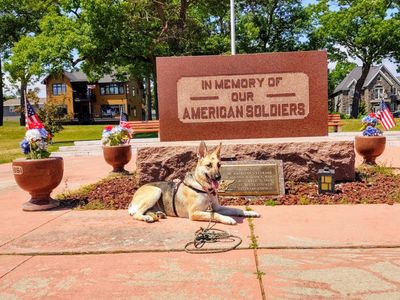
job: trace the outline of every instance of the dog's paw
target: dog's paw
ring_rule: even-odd
[[[146,223],[151,223],[155,222],[154,218],[153,217],[149,215],[145,215],[144,217],[143,215],[143,221],[148,222]]]
[[[225,217],[220,221],[224,224],[231,225],[236,225],[237,223],[233,218],[229,217]]]
[[[259,218],[261,215],[258,213],[254,211],[244,211],[244,215],[247,217],[252,217]]]
[[[159,219],[166,219],[167,217],[165,213],[161,211],[158,211],[155,213]]]

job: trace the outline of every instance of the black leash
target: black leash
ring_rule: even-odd
[[[217,224],[215,223],[211,225],[211,220],[206,228],[199,227],[201,228],[195,232],[195,236],[194,241],[187,243],[184,248],[187,253],[196,254],[219,253],[230,251],[238,247],[242,243],[242,239],[240,237],[232,235],[227,232],[223,230],[212,228]],[[216,243],[234,243],[233,245],[226,247],[203,248],[204,245],[209,244],[214,244]]]
[[[220,253],[230,251],[238,247],[242,243],[242,239],[240,237],[232,235],[225,231],[220,229],[216,229],[212,228],[216,225],[216,221],[211,225],[213,217],[213,212],[211,200],[210,195],[216,196],[216,192],[214,189],[206,191],[198,189],[184,182],[185,185],[199,193],[204,193],[208,194],[209,200],[209,205],[208,210],[211,214],[209,222],[206,228],[199,227],[201,228],[195,232],[195,237],[193,241],[186,244],[184,248],[187,253],[194,254],[201,254]],[[209,244],[215,244],[217,243],[234,243],[233,245],[226,247],[203,248],[204,245]]]

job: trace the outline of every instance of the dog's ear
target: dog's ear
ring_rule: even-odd
[[[218,156],[216,157],[220,157],[220,155],[222,143],[221,141],[218,146],[213,150],[213,154],[214,153]]]
[[[207,150],[207,149],[206,145],[204,141],[201,141],[201,142],[198,149],[197,155],[198,159],[200,159],[206,156]]]

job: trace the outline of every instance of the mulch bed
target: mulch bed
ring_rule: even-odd
[[[375,168],[362,168],[357,174],[357,181],[341,183],[336,184],[336,194],[318,194],[316,183],[305,183],[285,182],[286,194],[274,199],[266,196],[256,197],[220,197],[221,204],[226,205],[291,205],[328,204],[389,204],[400,203],[400,175],[396,175],[388,168],[379,169]],[[107,178],[97,183],[77,191],[64,194],[57,196],[61,201],[63,207],[78,207],[82,209],[126,209],[130,202],[134,193],[138,187],[136,179],[132,176],[119,176]]]

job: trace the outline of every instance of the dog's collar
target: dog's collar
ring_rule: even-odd
[[[201,193],[210,194],[214,196],[216,195],[216,190],[214,189],[208,189],[208,191],[202,190],[204,189],[199,189],[185,182],[183,182],[184,185],[188,187],[197,192]]]

